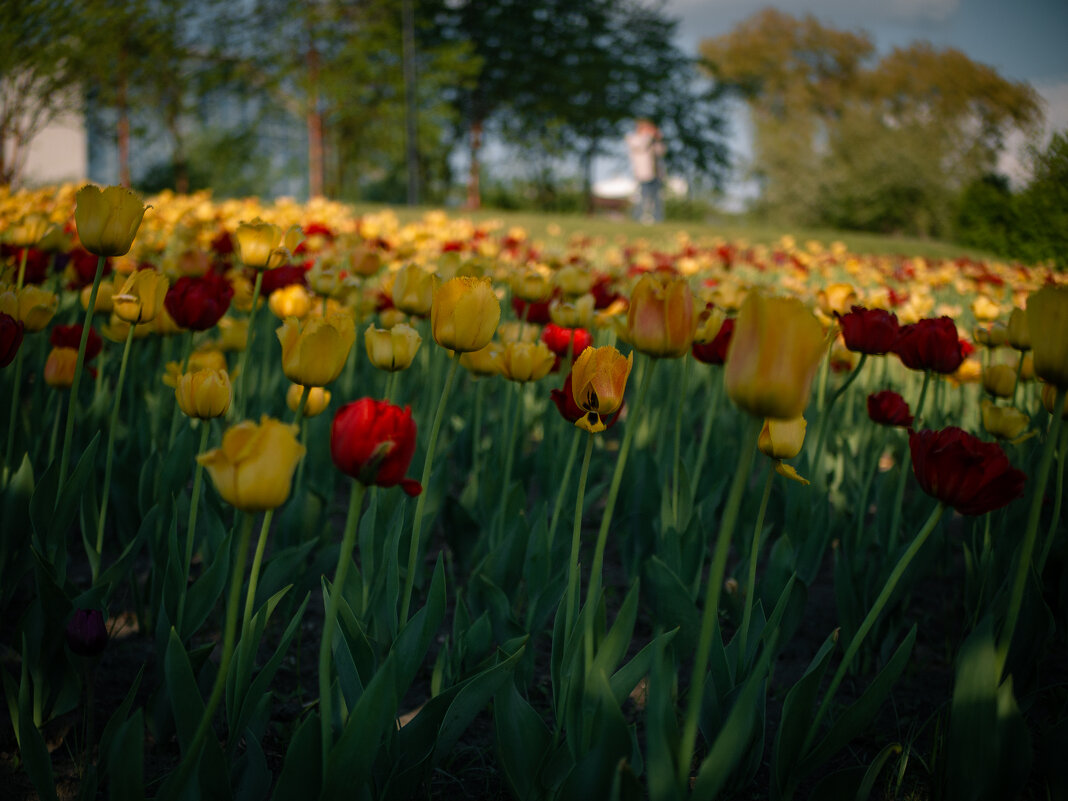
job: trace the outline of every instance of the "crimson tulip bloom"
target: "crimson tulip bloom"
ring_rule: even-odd
[[[734,318],[725,318],[717,334],[709,343],[694,343],[692,347],[693,356],[699,361],[713,365],[723,365],[726,359],[726,355],[734,328]]]
[[[108,634],[102,612],[97,609],[77,609],[67,624],[65,631],[66,640],[71,651],[80,656],[87,657],[95,657],[102,653],[107,644]]]
[[[895,427],[905,427],[910,426],[913,420],[908,404],[901,395],[891,390],[887,390],[870,394],[867,399],[867,407],[869,416],[872,421],[880,425]]]
[[[164,304],[176,324],[183,328],[198,331],[207,330],[215,326],[228,309],[234,293],[233,287],[225,277],[210,271],[201,277],[184,276],[178,279],[168,290]]]
[[[419,482],[405,477],[414,453],[416,441],[416,426],[409,407],[401,408],[390,403],[369,398],[362,398],[339,409],[333,421],[331,433],[331,455],[336,466],[343,472],[364,484],[388,487],[399,485],[411,497],[417,496],[423,490]]]
[[[518,319],[526,323],[539,324],[545,324],[550,322],[549,304],[552,298],[537,302],[528,303],[517,297],[513,296],[511,302],[514,311]]]
[[[547,347],[558,357],[564,358],[567,354],[569,345],[571,345],[572,360],[576,359],[586,348],[592,346],[592,335],[584,328],[566,328],[549,322],[544,328],[541,338]]]
[[[93,254],[82,248],[76,248],[70,252],[70,263],[74,276],[73,286],[77,288],[91,285],[94,281],[99,256]],[[105,260],[102,277],[109,275],[112,271],[111,258]]]
[[[287,265],[263,271],[261,286],[261,294],[267,296],[279,289],[296,284],[307,287],[306,271],[302,265]]]
[[[77,350],[80,345],[83,327],[80,323],[68,325],[58,325],[54,327],[50,335],[50,344],[55,347],[65,347]],[[92,360],[102,351],[103,341],[94,329],[90,327],[84,359],[86,363]]]
[[[23,340],[24,330],[22,322],[5,313],[0,312],[0,367],[5,367],[13,361]]]
[[[965,358],[955,324],[951,318],[944,316],[936,319],[923,319],[914,324],[902,326],[893,349],[906,367],[916,370],[929,370],[943,374],[950,374],[955,372],[963,362]]]
[[[850,351],[871,355],[880,355],[888,353],[893,349],[899,333],[899,324],[895,314],[879,309],[869,309],[854,305],[849,313],[837,317],[841,328],[846,347]]]
[[[942,430],[910,431],[909,440],[914,472],[923,490],[928,494],[965,515],[979,515],[1001,508],[1022,495],[1027,476],[1012,466],[999,444],[985,442],[957,427],[949,427]]]

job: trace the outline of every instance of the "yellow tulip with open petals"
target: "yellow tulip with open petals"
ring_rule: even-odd
[[[597,348],[586,347],[576,360],[571,371],[573,398],[576,404],[588,414],[576,421],[576,425],[592,433],[603,431],[606,427],[602,418],[610,416],[622,405],[627,380],[633,365],[633,352],[625,357],[611,345]]]
[[[113,296],[112,301],[114,314],[126,323],[137,324],[151,322],[163,307],[164,300],[169,287],[169,279],[160,272],[150,269],[142,269],[129,276],[121,288],[119,293]]]
[[[460,276],[452,279],[441,285],[435,293],[431,310],[431,328],[435,341],[443,347],[459,352],[466,352],[479,350],[487,345],[496,331],[501,315],[500,304],[489,279]]]
[[[346,313],[334,313],[325,318],[311,317],[302,322],[290,316],[276,331],[282,347],[282,360],[283,372],[290,381],[307,386],[325,386],[337,378],[346,362],[355,339],[355,325],[352,316]]]
[[[246,421],[234,425],[224,433],[221,447],[196,456],[198,463],[205,467],[221,497],[235,508],[248,512],[262,511],[279,507],[288,499],[293,474],[306,449],[298,443],[296,426],[286,424],[264,415],[259,424]]]

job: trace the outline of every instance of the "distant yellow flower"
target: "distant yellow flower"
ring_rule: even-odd
[[[169,287],[169,279],[160,272],[150,269],[143,269],[131,274],[123,285],[119,293],[112,297],[114,314],[124,321],[133,324],[151,322],[162,308],[165,297]]]
[[[575,297],[587,294],[592,286],[593,276],[588,269],[574,265],[566,265],[555,272],[553,283],[566,295],[570,297]]]
[[[408,264],[400,269],[393,281],[391,295],[394,306],[402,312],[420,317],[425,317],[430,314],[434,298],[436,279],[433,273],[426,271],[414,264]]]
[[[8,226],[3,236],[9,244],[17,248],[31,248],[36,246],[45,236],[51,226],[51,222],[46,215],[38,212],[32,212],[23,216]]]
[[[331,398],[331,393],[321,387],[309,387],[305,397],[303,417],[308,418],[314,417],[322,413],[329,405]],[[291,411],[296,412],[301,395],[305,388],[301,385],[291,384],[287,392],[286,398],[287,406]]]
[[[281,242],[283,233],[281,227],[264,221],[257,216],[253,221],[240,223],[235,233],[238,255],[244,265],[252,269],[261,270],[266,269],[273,253]]]
[[[58,298],[55,294],[34,285],[27,285],[16,293],[13,287],[0,293],[0,311],[22,322],[26,332],[35,332],[44,329],[51,321],[58,307]]]
[[[227,315],[222,317],[217,324],[220,336],[216,343],[216,347],[223,352],[241,352],[247,347],[248,331],[248,320],[234,318]]]
[[[129,252],[145,213],[149,207],[144,206],[140,195],[121,186],[110,186],[102,190],[92,185],[87,185],[78,191],[76,198],[75,219],[79,239],[86,250],[99,256],[111,257],[124,255]]]
[[[693,340],[695,321],[693,297],[688,282],[675,278],[667,278],[647,272],[638,282],[631,295],[627,318],[629,340],[637,350],[655,357],[677,358],[688,352]]]
[[[530,303],[542,302],[548,299],[552,292],[552,284],[546,271],[530,268],[516,274],[512,282],[512,290],[514,295],[525,302]]]
[[[996,397],[1005,398],[1011,397],[1016,383],[1016,370],[1008,365],[1004,364],[994,364],[984,369],[982,373],[982,381],[984,389],[990,394]]]
[[[407,369],[411,364],[422,342],[422,338],[416,330],[405,324],[401,323],[389,329],[377,329],[372,325],[365,331],[364,340],[368,358],[376,368],[390,372]]]
[[[501,371],[501,363],[503,348],[498,342],[491,342],[484,347],[476,351],[467,352],[460,354],[459,361],[460,365],[476,376],[486,377],[499,375]]]
[[[288,317],[295,317],[302,320],[312,309],[312,298],[306,289],[301,284],[293,284],[276,290],[270,294],[268,301],[269,308],[280,320]]]
[[[798,474],[795,468],[784,463],[784,460],[796,457],[800,452],[803,445],[807,423],[803,416],[792,420],[782,420],[766,419],[758,439],[758,449],[774,461],[774,468],[780,475],[808,486],[809,481]]]
[[[999,305],[990,300],[986,295],[980,295],[972,302],[971,307],[973,315],[978,322],[992,322],[996,320],[1000,317],[1001,311]]]
[[[77,348],[63,347],[53,347],[48,356],[44,369],[44,379],[47,385],[56,388],[68,388],[72,385],[78,353]]]
[[[355,325],[352,316],[346,313],[338,313],[325,318],[309,317],[303,324],[295,318],[287,318],[276,331],[282,347],[282,360],[283,372],[290,381],[307,386],[324,386],[335,380],[344,366],[355,339]]]
[[[190,355],[187,367],[187,372],[194,372],[205,369],[226,371],[227,367],[226,357],[217,349],[194,350]],[[163,379],[163,383],[169,387],[176,388],[182,375],[182,364],[176,361],[166,363]]]
[[[1020,351],[1026,351],[1031,349],[1031,339],[1026,312],[1022,309],[1016,308],[1011,312],[1007,328],[1007,343],[1013,348]]]
[[[1028,297],[1026,311],[1029,330],[1031,335],[1035,375],[1061,388],[1068,388],[1068,286],[1047,286],[1033,293]]]
[[[550,318],[554,324],[567,328],[591,328],[594,322],[595,308],[595,297],[589,293],[575,298],[573,302],[556,299],[550,302],[549,309]]]
[[[442,284],[435,293],[431,310],[431,326],[434,339],[440,346],[459,352],[475,351],[485,347],[492,338],[499,322],[501,313],[500,304],[489,280],[470,277],[456,277]]]
[[[204,419],[220,417],[229,409],[232,398],[232,385],[226,370],[205,368],[183,374],[179,378],[175,389],[176,401],[181,411],[189,417]]]
[[[520,342],[510,343],[504,347],[501,357],[501,373],[505,378],[518,383],[523,383],[540,380],[550,372],[556,360],[555,354],[541,341],[534,343]]]
[[[224,501],[241,510],[251,512],[277,508],[288,500],[293,473],[306,450],[296,439],[297,428],[263,415],[258,425],[250,421],[241,422],[228,429],[223,436],[221,447],[197,456],[197,461],[206,468],[217,490]]]
[[[1007,406],[997,406],[988,400],[984,400],[981,405],[982,422],[985,430],[996,438],[1017,442],[1022,441],[1021,437],[1027,429],[1030,423],[1030,419],[1028,415],[1013,407]]]

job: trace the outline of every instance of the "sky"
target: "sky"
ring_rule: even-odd
[[[919,39],[928,40],[937,46],[958,48],[973,60],[994,67],[1006,78],[1030,83],[1046,101],[1046,126],[1040,135],[1043,145],[1052,131],[1068,129],[1068,0],[841,0],[782,0],[773,3],[754,0],[665,0],[665,13],[680,19],[678,42],[687,52],[696,53],[700,40],[725,34],[742,21],[768,5],[798,17],[812,14],[825,24],[848,30],[864,30],[870,35],[880,55]],[[1011,137],[999,168],[1017,183],[1026,180],[1024,150],[1028,142],[1020,135]],[[745,115],[740,109],[731,114],[730,150],[736,155],[738,172],[751,151]],[[727,191],[735,200],[749,192],[736,177]]]

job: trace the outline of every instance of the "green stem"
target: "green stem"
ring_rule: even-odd
[[[708,404],[704,421],[701,438],[691,479],[691,497],[696,498],[698,486],[707,454],[713,423],[718,411],[719,403],[722,396],[722,376],[719,367],[713,367],[711,398]]]
[[[867,359],[868,354],[862,353],[856,367],[849,375],[838,389],[833,393],[820,414],[820,421],[812,463],[817,483],[821,487],[825,485],[825,473],[821,466],[821,459],[825,448],[828,426],[834,406],[839,399],[856,379],[859,375]]]
[[[84,367],[85,355],[97,296],[106,260],[105,256],[98,256],[97,266],[85,315],[68,403],[68,409],[57,485],[56,502],[58,502],[63,490],[70,458],[70,453],[79,385]]]
[[[585,491],[594,441],[594,434],[587,432],[587,441],[579,477],[573,526],[571,549],[569,560],[569,567],[565,613],[565,641],[570,635],[573,629],[578,602],[579,567],[579,556],[581,540],[582,518]]]
[[[898,561],[864,620],[851,640],[844,656],[831,682],[806,736],[805,743],[801,750],[802,755],[806,753],[818,731],[819,727],[839,686],[847,673],[853,659],[859,650],[866,636],[874,625],[891,597],[900,579],[914,558],[919,552],[935,528],[945,508],[943,503],[939,502],[916,537]]]
[[[881,431],[868,468],[865,473],[864,481],[857,507],[857,522],[855,535],[854,546],[859,548],[861,541],[867,517],[867,500],[879,463],[880,458],[886,442],[887,432],[884,427],[880,425]],[[869,440],[869,449],[871,444]]]
[[[20,292],[24,285],[25,271],[28,255],[28,247],[22,247],[21,252],[19,267],[17,275],[16,288],[15,287],[16,294]]]
[[[1032,496],[1027,525],[1019,555],[999,651],[999,668],[1003,669],[1006,662],[1022,606],[1024,594],[1041,516],[1042,504],[1054,453],[1060,434],[1063,418],[1062,412],[1067,391],[1065,387],[1057,387],[1053,405],[1053,419],[1042,454],[1032,491]]]
[[[482,434],[482,420],[483,402],[486,380],[480,379],[476,381],[474,419],[472,430],[472,468],[471,473],[477,482],[479,478],[480,453]]]
[[[203,465],[197,462],[194,472],[194,477],[187,528],[183,581],[187,585],[194,549],[197,514],[203,481]],[[209,420],[200,420],[201,434],[199,446],[197,454],[205,452],[211,427]],[[177,631],[181,637],[186,599],[187,592],[183,591],[180,595],[177,616]]]
[[[245,564],[247,560],[253,517],[247,513],[241,523],[236,556],[232,572],[226,610],[221,662],[208,702],[204,710],[189,749],[183,757],[174,779],[160,796],[160,801],[173,801],[180,798],[193,770],[196,765],[210,727],[212,718],[223,696],[236,639],[238,608]]]
[[[96,547],[96,552],[98,559],[102,554],[104,532],[109,501],[109,496],[112,474],[115,441],[123,388],[127,369],[129,356],[135,331],[135,325],[130,323],[124,346],[117,383],[114,391],[115,395],[109,422],[108,440],[106,450],[105,470],[100,509],[97,528]],[[93,570],[93,584],[96,580],[96,570]],[[97,570],[99,566],[99,560],[96,564]]]
[[[736,469],[717,535],[712,564],[706,588],[706,594],[692,676],[688,692],[687,706],[680,748],[680,757],[678,766],[680,783],[688,786],[690,766],[696,743],[698,724],[705,685],[705,678],[714,631],[718,620],[719,602],[728,554],[742,500],[756,450],[756,444],[762,420],[746,417]]]
[[[55,457],[56,448],[58,443],[58,436],[62,415],[63,405],[60,398],[56,398],[56,407],[53,425],[49,444],[47,464],[51,465]]]
[[[678,396],[674,433],[674,455],[672,493],[672,518],[674,527],[678,531],[679,519],[680,470],[682,458],[681,449],[681,433],[684,404],[686,400],[687,381],[689,370],[690,358],[684,356],[682,370],[682,376],[677,390]]]
[[[522,384],[516,383],[513,391],[516,396],[516,406],[505,442],[506,450],[503,478],[499,495],[496,514],[493,521],[491,548],[501,541],[505,525],[504,518],[514,462],[517,435],[520,429],[523,412]]]
[[[398,371],[392,371],[388,373],[383,400],[391,403],[395,387],[396,378]]]
[[[562,507],[566,496],[577,455],[579,442],[581,438],[581,429],[574,427],[574,433],[559,490],[556,497],[552,514],[549,523],[547,538],[548,548],[548,554],[551,558],[555,533],[562,511]]]
[[[418,497],[413,525],[405,582],[403,593],[400,620],[401,625],[407,622],[420,546],[420,538],[423,521],[423,514],[426,498],[429,493],[428,486],[430,481],[437,441],[448,397],[459,363],[458,358],[453,358],[444,386],[439,398],[428,442],[421,481],[423,490]]]
[[[901,462],[901,468],[895,493],[888,542],[888,553],[892,554],[897,542],[902,515],[905,489],[908,477],[911,473],[910,464],[910,450],[907,440],[906,442]],[[921,389],[914,413],[913,426],[915,430],[919,430],[922,412],[930,381],[931,371],[925,371]]]
[[[1061,513],[1065,472],[1065,465],[1068,460],[1068,428],[1061,431],[1061,440],[1057,457],[1058,465],[1054,489],[1054,506],[1049,531],[1046,537],[1036,571],[1041,575],[1043,571],[1051,549],[1055,540]]]
[[[302,386],[300,395],[298,400],[293,423],[299,429],[304,418],[305,408],[308,397],[310,393],[310,388],[307,386]]]
[[[759,509],[754,528],[750,551],[743,617],[739,635],[739,646],[737,661],[736,679],[742,675],[742,669],[745,663],[748,638],[754,599],[757,567],[759,555],[763,524],[772,488],[775,471],[773,465],[769,465]]]
[[[1015,378],[1011,403],[1014,408],[1016,405],[1017,394],[1021,381],[1021,376],[1026,354],[1026,351],[1021,350],[1018,362]]]
[[[262,562],[274,510],[269,508],[265,513],[262,523],[253,559],[242,620],[241,629],[242,637],[246,634],[250,625]]]
[[[351,491],[349,507],[333,585],[331,589],[325,614],[319,653],[318,675],[322,766],[324,777],[332,740],[333,719],[330,673],[330,662],[338,612],[348,570],[351,563],[366,486],[355,480]]]
[[[248,334],[245,348],[242,352],[239,361],[239,370],[240,392],[237,406],[239,419],[244,419],[247,406],[248,382],[248,371],[247,367],[248,355],[252,348],[255,332],[254,326],[262,284],[264,271],[257,269],[253,290],[251,306],[248,319]]]
[[[14,476],[15,468],[12,462],[14,451],[14,444],[18,414],[20,406],[19,401],[24,352],[27,347],[24,341],[16,353],[13,383],[11,394],[11,404],[4,459],[4,467],[7,477]]]

